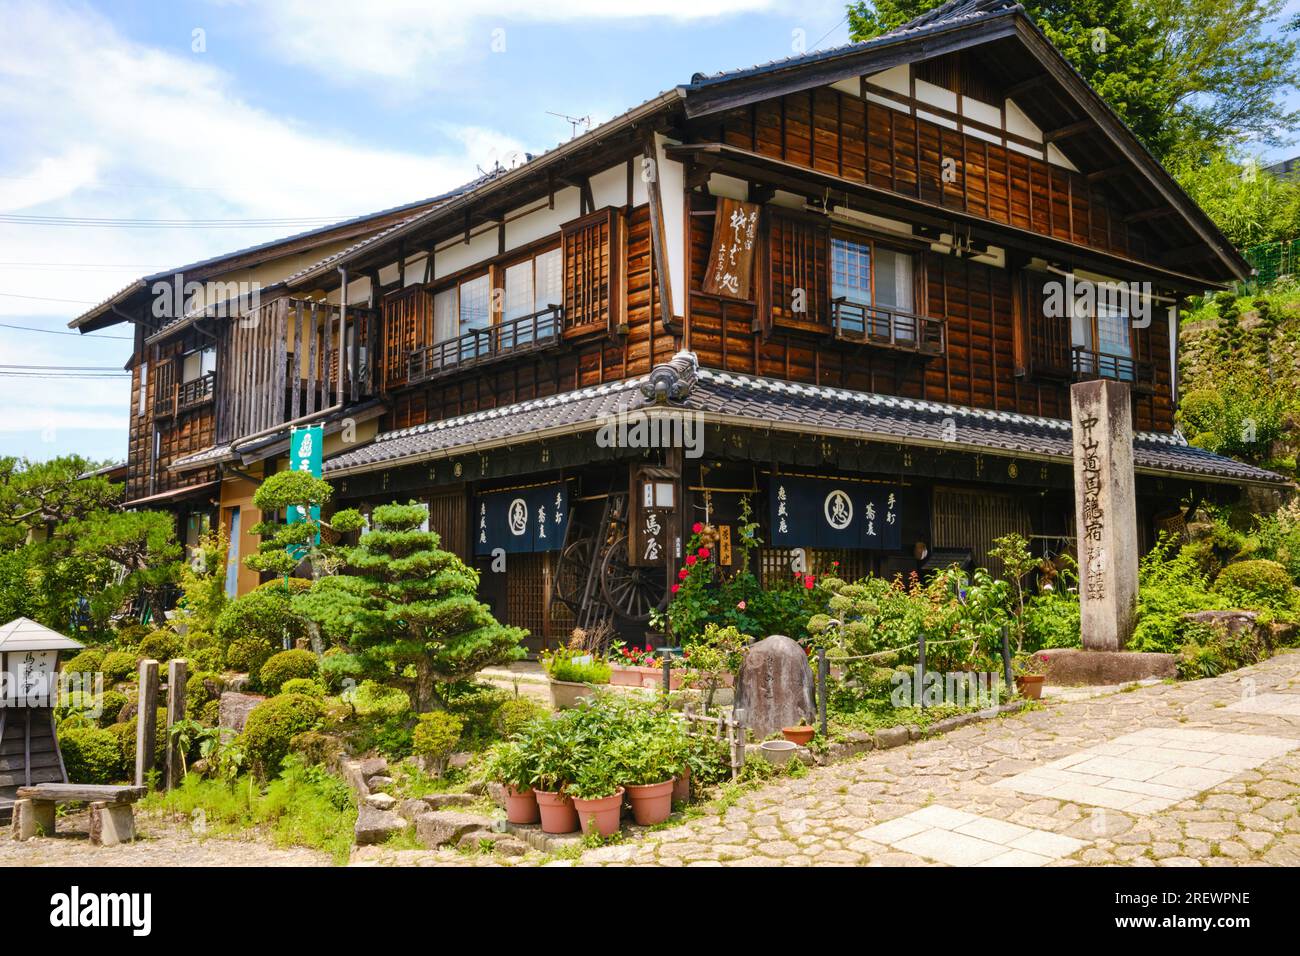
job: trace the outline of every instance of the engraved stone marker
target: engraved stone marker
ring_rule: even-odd
[[[1138,548],[1133,460],[1130,387],[1127,383],[1105,380],[1077,383],[1071,386],[1074,473],[1082,642],[1085,650],[1123,650],[1134,629],[1138,579]]]

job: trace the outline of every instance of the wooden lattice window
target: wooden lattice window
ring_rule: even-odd
[[[828,255],[830,230],[826,225],[787,215],[774,214],[771,218],[769,253],[771,321],[776,324],[823,331],[829,327],[830,317],[828,286]]]
[[[565,224],[562,228],[564,299],[564,325],[567,332],[615,331],[623,319],[621,264],[624,260],[624,239],[623,217],[615,207],[608,207]]]
[[[432,297],[424,286],[411,285],[385,296],[382,305],[384,329],[384,351],[383,360],[384,388],[392,388],[404,384],[407,380],[410,353],[418,346],[431,342]]]

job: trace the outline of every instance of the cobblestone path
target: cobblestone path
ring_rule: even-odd
[[[945,735],[811,771],[806,777],[779,781],[741,797],[734,805],[638,841],[586,851],[578,865],[760,866],[767,865],[942,865],[1130,865],[1147,866],[1300,865],[1300,653],[1292,652],[1219,678],[1179,684],[1158,684],[1090,699],[1045,704],[1041,709],[971,725]]]

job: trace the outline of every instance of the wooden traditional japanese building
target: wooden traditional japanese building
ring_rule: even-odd
[[[503,620],[529,628],[536,644],[566,637],[571,626],[607,620],[632,633],[665,598],[693,522],[708,521],[728,541],[746,500],[761,524],[757,569],[772,584],[788,582],[792,548],[853,575],[901,573],[958,560],[982,563],[995,536],[1020,530],[1045,554],[1073,549],[1069,384],[1103,376],[1131,386],[1141,536],[1149,544],[1161,520],[1200,499],[1282,479],[1191,446],[1175,431],[1177,308],[1186,297],[1246,276],[1249,266],[1023,12],[1005,0],[955,0],[877,39],[731,72],[701,75],[525,163],[487,177],[273,283],[254,312],[221,319],[200,308],[163,327],[138,324],[135,372],[152,366],[154,383],[181,373],[191,338],[213,348],[211,397],[201,426],[186,418],[188,386],[145,394],[132,428],[130,494],[143,505],[170,488],[216,487],[226,523],[257,477],[283,466],[289,422],[324,421],[329,436],[324,469],[344,504],[423,501],[446,547],[483,569],[481,591]],[[1122,290],[1122,295],[1075,300],[1075,288]]]

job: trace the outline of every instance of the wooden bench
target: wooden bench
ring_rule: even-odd
[[[132,803],[146,795],[147,788],[140,786],[118,785],[90,785],[55,783],[42,783],[18,788],[13,808],[12,839],[22,841],[41,835],[52,836],[55,831],[56,807],[59,803],[88,803],[90,808],[90,842],[95,845],[109,846],[134,840],[135,829]]]

